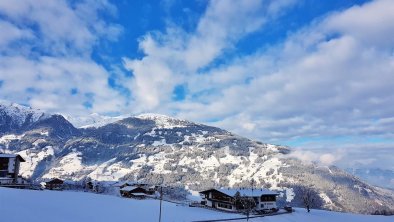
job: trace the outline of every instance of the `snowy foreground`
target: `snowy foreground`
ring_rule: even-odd
[[[159,211],[159,200],[134,200],[111,196],[80,192],[60,191],[40,191],[0,188],[0,208],[1,210],[0,221],[15,222],[27,221],[32,222],[44,222],[48,221],[67,222],[83,222],[90,221],[94,222],[127,221],[158,221]],[[372,221],[377,222],[394,221],[394,217],[382,216],[359,215],[316,210],[312,210],[309,214],[303,209],[296,209],[296,213],[251,219],[252,222],[267,221],[287,222],[288,221],[319,221],[323,222],[327,221],[355,221],[362,222]],[[242,215],[219,212],[211,210],[178,205],[173,203],[163,202],[162,221],[191,221],[217,219],[226,219],[240,217]]]

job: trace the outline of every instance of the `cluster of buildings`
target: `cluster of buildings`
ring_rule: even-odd
[[[273,191],[266,189],[231,189],[210,189],[199,192],[202,199],[200,203],[202,206],[226,211],[235,212],[245,208],[243,201],[247,200],[252,202],[254,204],[247,206],[252,208],[256,211],[276,211],[277,209],[276,199],[279,194]],[[23,186],[27,186],[26,180],[19,176],[20,163],[25,161],[20,155],[12,154],[0,154],[0,186],[9,186],[7,187]],[[119,192],[122,197],[140,199],[157,197],[159,193],[159,186],[141,183],[125,182],[118,182],[112,186],[119,187]],[[63,186],[64,181],[59,179],[55,179],[45,182],[45,188],[52,190],[61,190]]]

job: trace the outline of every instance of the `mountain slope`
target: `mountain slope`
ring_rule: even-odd
[[[160,115],[148,114],[127,118],[99,127],[75,129],[64,117],[56,116],[38,121],[17,134],[8,134],[0,137],[0,149],[13,153],[18,153],[28,160],[21,167],[23,176],[35,178],[48,178],[59,177],[64,179],[81,180],[87,177],[97,180],[135,180],[158,184],[181,185],[192,190],[199,190],[213,186],[236,187],[266,187],[282,191],[282,205],[287,201],[294,205],[300,206],[303,193],[306,188],[314,191],[316,207],[342,211],[369,213],[379,210],[394,210],[394,196],[392,191],[387,190],[368,185],[357,178],[335,167],[323,167],[305,163],[289,157],[290,149],[286,147],[262,143],[238,136],[218,128]]]
[[[387,188],[394,190],[394,170],[389,169],[371,168],[347,168],[346,171],[360,178],[367,180],[369,183]]]
[[[51,115],[46,115],[45,113],[38,110],[34,110],[28,107],[12,103],[6,101],[0,100],[0,135],[8,133],[17,133],[23,131],[23,130],[39,120],[41,120],[49,117]]]

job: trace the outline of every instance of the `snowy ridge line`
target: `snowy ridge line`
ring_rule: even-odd
[[[34,109],[30,107],[21,105],[3,100],[0,100],[0,111],[2,111],[7,115],[12,118],[13,121],[19,126],[26,122],[24,121],[28,121],[31,123],[37,122],[38,120],[42,120],[48,118],[53,115],[49,114],[48,114],[43,111],[38,109]]]

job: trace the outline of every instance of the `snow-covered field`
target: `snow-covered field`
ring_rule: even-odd
[[[127,221],[136,222],[141,221],[145,222],[154,221],[158,221],[159,213],[159,200],[134,200],[111,196],[80,192],[60,191],[37,191],[0,188],[0,221],[9,222],[21,222],[25,221],[34,222],[44,222],[48,221],[67,222],[84,222],[88,221],[97,222]],[[296,209],[296,213],[251,219],[252,222],[266,221],[271,222],[310,221],[329,222],[329,221],[384,222],[394,221],[394,217],[361,215],[332,212],[327,211],[313,210],[309,214],[303,209]],[[193,221],[198,220],[221,219],[239,217],[242,215],[225,213],[204,209],[178,205],[173,203],[163,202],[162,221]]]

